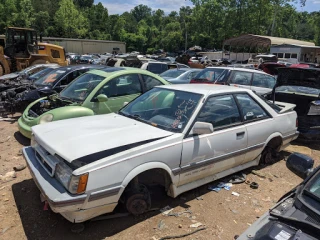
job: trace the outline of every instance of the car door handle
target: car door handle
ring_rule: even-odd
[[[237,139],[238,141],[238,139],[242,139],[244,137],[245,133],[244,131],[242,132],[240,132],[236,133]]]

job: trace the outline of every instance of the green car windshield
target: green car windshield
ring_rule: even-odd
[[[76,80],[72,82],[60,93],[60,97],[70,99],[72,100],[81,102],[85,100],[89,94],[93,91],[98,84],[105,79],[105,77],[90,73],[86,73],[77,78]]]
[[[159,128],[173,132],[182,132],[192,115],[202,97],[202,95],[194,93],[175,90],[162,88],[153,88],[153,89],[145,93],[131,102],[118,113],[118,114],[138,120]]]

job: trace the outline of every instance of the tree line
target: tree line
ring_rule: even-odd
[[[145,5],[138,5],[129,12],[125,12],[120,15],[109,15],[108,10],[101,2],[94,4],[94,0],[0,0],[0,34],[4,34],[6,26],[27,27],[32,27],[44,36],[75,38],[85,38],[101,40],[113,40],[126,42],[128,51],[137,51],[151,53],[156,49],[164,49],[168,51],[176,51],[192,46],[197,45],[210,49],[220,49],[224,39],[248,33],[305,40],[314,42],[320,46],[320,11],[310,12],[298,12],[293,5],[293,0],[191,0],[193,7],[182,7],[177,11],[166,13],[162,9],[153,10]],[[301,0],[302,5],[306,0]]]

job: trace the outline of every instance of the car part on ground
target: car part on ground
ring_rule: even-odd
[[[136,215],[148,211],[152,205],[153,200],[149,193],[149,186],[160,185],[169,196],[176,197],[182,193],[247,168],[260,164],[261,155],[264,149],[269,148],[280,151],[297,137],[296,125],[297,114],[292,110],[295,106],[289,104],[285,111],[275,109],[265,100],[249,90],[226,86],[196,84],[173,85],[157,86],[137,97],[116,113],[69,119],[55,122],[56,113],[52,110],[39,117],[41,119],[50,113],[53,118],[53,122],[32,127],[31,147],[24,148],[23,152],[34,180],[55,213],[60,213],[71,222],[82,222],[99,215],[112,212],[119,203],[124,203],[127,210]],[[117,70],[109,68],[107,73],[97,70],[89,72],[72,83],[56,97],[70,101],[78,91],[75,86],[83,90],[87,82],[82,86],[79,81],[87,75],[94,74],[95,91],[83,96],[95,109],[86,108],[89,111],[97,111],[107,104],[116,102],[109,96],[98,90],[110,90],[106,83],[129,72],[143,75],[141,70]],[[74,105],[60,108],[59,113],[68,109],[74,111],[85,108],[78,101]],[[118,91],[133,80],[118,78]],[[30,117],[29,108],[19,120],[19,126]],[[96,76],[103,77],[98,83]],[[150,76],[157,76],[143,71]]]

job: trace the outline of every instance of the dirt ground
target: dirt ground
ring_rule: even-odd
[[[209,185],[217,185],[221,180],[187,192],[174,199],[162,196],[157,199],[159,203],[157,207],[164,207],[168,205],[173,208],[172,213],[182,213],[175,216],[165,216],[158,209],[138,217],[130,216],[112,219],[96,221],[89,221],[81,225],[75,225],[64,219],[61,215],[54,213],[50,210],[44,210],[44,204],[40,202],[39,192],[31,177],[28,169],[16,172],[16,178],[2,178],[7,173],[13,171],[13,167],[17,167],[25,164],[21,151],[22,147],[29,144],[29,140],[20,135],[17,129],[17,117],[12,120],[0,121],[0,231],[0,239],[5,240],[28,239],[32,240],[43,239],[49,240],[54,239],[88,239],[92,240],[99,239],[135,239],[142,240],[147,239],[154,240],[166,236],[188,233],[202,227],[194,228],[190,227],[191,224],[202,223],[207,228],[182,239],[220,239],[224,240],[233,239],[235,235],[242,233],[253,222],[273,205],[282,195],[296,186],[302,180],[287,169],[285,165],[285,157],[292,152],[300,152],[315,158],[315,166],[319,165],[320,149],[319,145],[302,146],[295,143],[290,146],[280,154],[279,161],[272,165],[253,169],[259,172],[260,176],[254,175],[251,169],[245,171],[248,180],[258,182],[259,189],[252,189],[245,183],[233,185],[229,191],[223,189],[217,193],[207,189]],[[158,191],[153,190],[152,194],[153,198],[157,198]],[[72,230],[83,227],[83,231],[76,233]],[[231,192],[238,192],[240,196],[234,196]],[[188,213],[183,213],[187,209]]]

